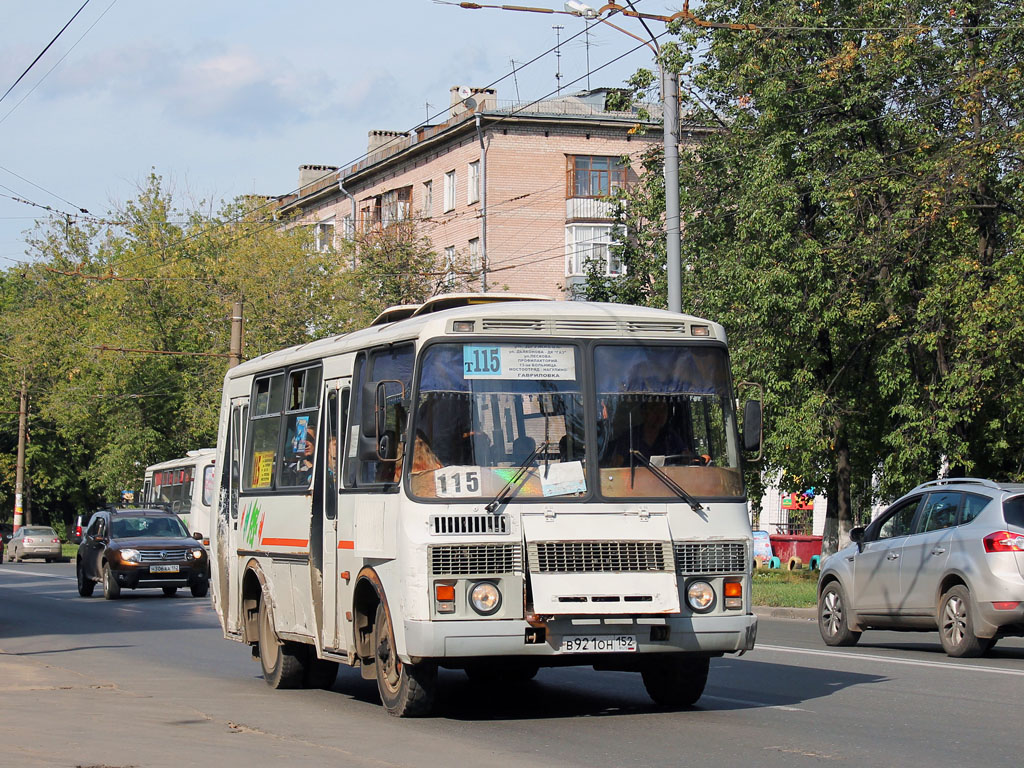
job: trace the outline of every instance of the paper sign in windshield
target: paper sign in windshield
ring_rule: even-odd
[[[528,345],[463,345],[463,371],[465,379],[536,380],[575,380],[575,357],[573,347]]]
[[[575,461],[573,462],[554,463],[543,465],[539,469],[543,497],[582,493],[586,492],[586,486],[582,462]]]

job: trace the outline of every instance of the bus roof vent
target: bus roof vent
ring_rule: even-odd
[[[370,323],[370,326],[377,326],[405,319],[413,315],[421,305],[417,304],[412,304],[408,305],[397,305],[386,308]]]
[[[618,321],[607,319],[589,320],[584,318],[577,320],[555,320],[554,325],[554,332],[571,335],[594,335],[617,334],[621,329]]]
[[[417,316],[459,307],[518,301],[553,301],[548,296],[494,292],[492,293],[465,293],[443,294],[432,297],[419,306],[413,314]]]
[[[677,333],[681,335],[686,335],[687,331],[686,323],[682,321],[628,321],[626,324],[627,331],[631,333],[647,334],[652,333]]]
[[[547,328],[546,321],[541,319],[519,318],[484,318],[481,322],[482,331],[507,331],[530,332],[544,332]]]

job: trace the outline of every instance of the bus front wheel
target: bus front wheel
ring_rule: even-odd
[[[394,641],[394,636],[385,607],[382,602],[377,608],[373,630],[374,665],[378,689],[383,705],[389,714],[400,717],[417,717],[429,714],[432,710],[437,682],[437,666],[429,662],[412,665],[403,663],[397,654]]]
[[[709,657],[671,657],[650,663],[642,669],[642,679],[648,694],[655,703],[663,707],[688,707],[696,703],[703,693],[707,680],[709,668]]]
[[[279,640],[274,629],[272,614],[266,599],[262,599],[259,604],[258,621],[258,637],[259,655],[264,677],[267,684],[276,689],[301,688],[304,679],[303,648],[300,644]]]

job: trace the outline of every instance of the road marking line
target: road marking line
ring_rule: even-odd
[[[78,576],[72,577],[46,573],[9,569],[4,569],[0,573],[18,575],[26,575],[65,580],[76,581]]]
[[[701,696],[701,700],[711,700],[737,704],[754,707],[775,709],[787,711],[804,712],[813,712],[807,709],[796,707],[781,705],[772,705],[765,702],[738,699],[709,695],[705,695]]]
[[[975,671],[1014,676],[1024,676],[1024,670],[1009,669],[988,667],[974,664],[965,664],[909,659],[902,659],[878,655],[796,648],[757,644],[754,650],[775,651],[773,652],[815,655],[860,661],[869,660],[897,664],[964,671]]]

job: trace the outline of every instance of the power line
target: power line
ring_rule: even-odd
[[[74,20],[89,3],[92,0],[86,0],[83,4],[65,24],[15,81],[5,92],[0,98],[1,103],[9,94],[21,81],[70,25]]]

